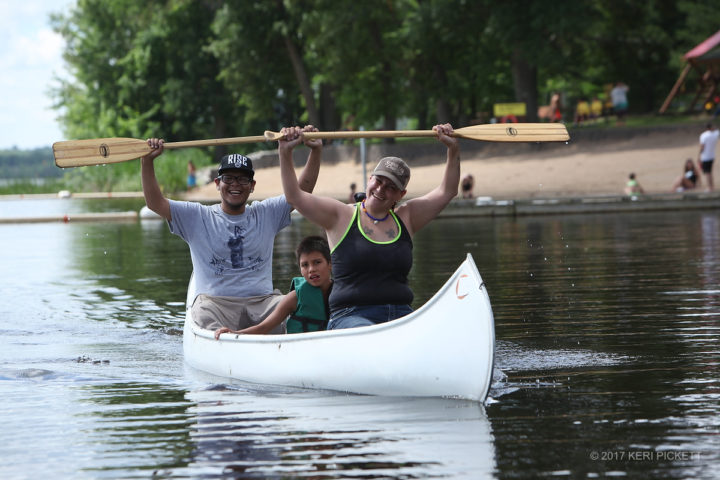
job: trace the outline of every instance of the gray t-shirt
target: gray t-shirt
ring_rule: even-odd
[[[171,232],[183,238],[189,244],[196,283],[196,293],[217,296],[249,297],[269,294],[273,292],[272,275],[272,261],[274,238],[279,231],[290,224],[290,213],[292,208],[283,195],[255,202],[247,206],[243,214],[229,215],[223,212],[220,204],[209,206],[194,202],[170,201],[171,220],[168,224]]]

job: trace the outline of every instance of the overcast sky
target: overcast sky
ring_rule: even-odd
[[[49,13],[54,12],[65,12],[75,0],[0,0],[0,149],[18,148],[25,149],[51,145],[54,141],[65,140],[56,121],[57,112],[51,109],[52,101],[47,91],[58,83],[52,79],[56,76],[67,77],[62,59],[63,42],[61,37],[53,32],[49,24]]]

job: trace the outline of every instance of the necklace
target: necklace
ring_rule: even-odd
[[[373,216],[366,210],[365,206],[365,202],[364,201],[361,203],[363,211],[369,218],[373,220],[374,224],[376,224],[379,222],[385,221],[390,215],[389,211],[383,218],[377,218]]]

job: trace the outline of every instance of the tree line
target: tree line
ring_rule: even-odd
[[[51,147],[45,147],[25,150],[16,148],[0,150],[0,178],[5,180],[35,178],[48,178],[59,177],[63,174],[55,165]]]
[[[630,111],[655,112],[678,76],[684,53],[718,29],[720,12],[711,0],[557,0],[553,2],[469,0],[133,0],[79,0],[70,11],[52,16],[53,27],[67,41],[64,56],[73,78],[60,81],[53,93],[67,138],[161,136],[170,141],[252,135],[294,124],[313,124],[324,130],[367,128],[396,129],[401,119],[407,128],[426,129],[441,121],[460,126],[486,120],[494,102],[526,102],[529,122],[536,120],[537,107],[546,103],[552,91],[562,91],[567,100],[602,93],[604,85],[620,80],[630,86]],[[81,174],[107,176],[96,184],[112,184],[117,177],[137,175],[137,165],[117,164],[112,173]],[[224,146],[196,154],[200,165],[227,152]]]

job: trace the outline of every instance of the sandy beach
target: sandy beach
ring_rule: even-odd
[[[528,145],[493,144],[492,148],[476,151],[461,150],[461,174],[471,173],[475,179],[474,196],[490,196],[494,199],[509,199],[615,195],[622,193],[629,173],[633,171],[647,194],[670,193],[673,182],[681,175],[685,158],[697,159],[699,136],[703,129],[703,123],[689,125],[636,129],[616,127],[602,129],[589,127],[570,130],[571,141],[566,144],[555,144],[547,148],[534,148]],[[350,182],[357,182],[360,191],[364,186],[361,163],[352,161],[343,161],[333,164],[323,164],[315,193],[342,199],[348,198]],[[444,155],[438,155],[437,163],[430,165],[414,165],[410,162],[412,172],[407,194],[409,198],[421,195],[433,189],[438,183],[444,168]],[[282,193],[278,167],[257,168],[255,177],[257,184],[252,198],[259,199]],[[187,199],[208,201],[220,198],[213,183],[197,188],[186,195]],[[377,162],[378,157],[369,157],[367,167],[369,173]],[[700,190],[704,190],[706,186],[704,182]]]

